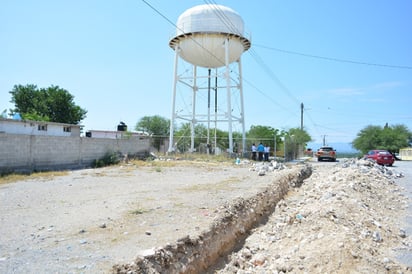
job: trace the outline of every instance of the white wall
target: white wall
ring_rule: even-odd
[[[23,121],[7,119],[0,119],[0,132],[12,134],[38,135],[47,136],[67,136],[65,137],[73,136],[80,137],[80,126],[76,125],[63,124],[57,123],[47,122],[27,121]],[[63,128],[70,128],[70,132],[65,132]],[[48,130],[39,130],[39,126],[40,126]]]
[[[0,133],[0,173],[6,172],[21,171],[48,170],[70,168],[79,168],[89,166],[95,160],[102,158],[108,152],[119,152],[123,154],[134,155],[143,155],[149,153],[150,145],[150,138],[145,137],[129,139],[113,139],[74,137],[48,136]]]

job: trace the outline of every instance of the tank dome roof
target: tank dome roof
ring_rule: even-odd
[[[195,6],[182,13],[179,17],[176,24],[176,35],[169,42],[169,46],[182,58],[188,62],[201,67],[216,68],[225,65],[226,59],[231,63],[239,59],[242,53],[250,48],[251,44],[250,40],[244,36],[244,24],[242,19],[238,13],[227,7],[213,4]],[[221,46],[227,44],[228,55],[224,46]]]
[[[207,4],[205,5],[198,5],[187,10],[180,15],[177,21],[176,35],[178,36],[187,33],[196,33],[200,32],[213,33],[222,33],[235,34],[243,37],[244,27],[243,20],[239,14],[230,8],[221,5],[213,4]]]

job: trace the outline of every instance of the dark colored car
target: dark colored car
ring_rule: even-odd
[[[323,146],[318,149],[315,155],[317,157],[318,161],[321,161],[325,159],[328,160],[332,161],[336,161],[336,150],[333,149],[333,147],[325,146]]]
[[[371,150],[363,157],[366,159],[371,159],[377,163],[377,164],[382,165],[392,166],[395,160],[393,156],[389,151],[385,150]]]

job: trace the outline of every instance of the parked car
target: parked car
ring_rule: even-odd
[[[371,159],[377,163],[377,164],[382,165],[392,166],[395,160],[393,156],[389,151],[385,150],[370,150],[364,157],[364,159]]]
[[[336,161],[336,156],[337,158],[336,151],[336,150],[329,146],[322,146],[324,147],[320,147],[315,154],[316,158],[317,156],[318,161],[321,161],[325,159],[331,161]]]

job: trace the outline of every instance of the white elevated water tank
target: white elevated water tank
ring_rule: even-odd
[[[244,35],[244,25],[243,20],[237,12],[225,6],[212,4],[213,5],[201,5],[190,8],[180,15],[177,21],[176,36],[170,40],[169,45],[172,49],[177,50],[180,57],[191,64],[202,67],[211,68],[221,67],[225,65],[225,48],[224,44],[227,40],[229,45],[228,52],[229,64],[238,60],[243,52],[249,49],[251,45],[250,41]]]

